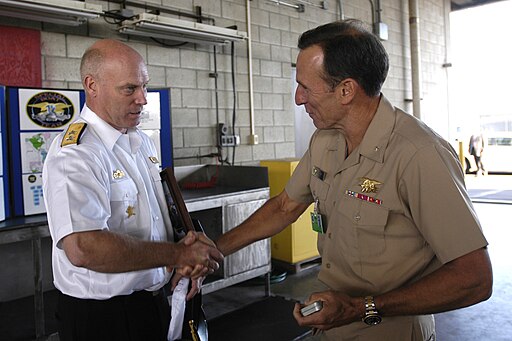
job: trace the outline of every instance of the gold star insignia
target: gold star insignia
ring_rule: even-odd
[[[126,211],[126,212],[128,216],[128,218],[129,218],[135,215],[135,211],[133,210],[136,209],[132,206],[128,206],[128,207]]]
[[[382,183],[376,180],[368,179],[370,178],[362,177],[364,178],[360,178],[361,183],[360,184],[361,188],[363,193],[375,193],[379,190],[378,185],[381,185]]]

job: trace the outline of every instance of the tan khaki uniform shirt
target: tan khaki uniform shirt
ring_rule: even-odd
[[[338,130],[317,130],[311,138],[309,149],[301,160],[286,187],[287,194],[296,201],[310,203],[318,199],[318,206],[327,230],[325,234],[319,234],[318,245],[322,258],[319,279],[331,288],[353,296],[378,295],[414,282],[437,269],[443,264],[487,245],[474,209],[466,192],[463,173],[456,154],[451,146],[422,122],[394,107],[383,95],[377,111],[360,145],[347,156],[345,137]],[[428,340],[434,331],[433,316],[384,318],[380,325],[370,327],[359,321],[325,333],[333,340]]]

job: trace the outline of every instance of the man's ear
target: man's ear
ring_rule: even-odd
[[[83,82],[83,86],[88,95],[94,97],[97,95],[97,87],[98,85],[95,79],[90,75],[86,75]]]
[[[344,80],[339,84],[338,85],[336,91],[338,95],[339,100],[344,104],[349,104],[353,99],[355,95],[358,88],[359,88],[358,83],[354,80],[350,78],[348,78]]]

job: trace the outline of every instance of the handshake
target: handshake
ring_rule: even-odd
[[[173,267],[177,273],[184,277],[189,277],[193,279],[197,279],[212,273],[219,268],[219,263],[223,261],[224,256],[217,248],[216,244],[203,233],[199,232],[189,231],[176,245],[175,251],[176,253],[176,265]],[[173,269],[167,268],[170,272]]]

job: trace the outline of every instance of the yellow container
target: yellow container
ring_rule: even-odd
[[[298,220],[290,225],[281,232],[271,238],[271,257],[278,260],[293,264],[301,262],[305,260],[313,259],[319,256],[317,248],[317,233],[312,230],[311,223],[310,213],[313,209],[313,203],[299,218]],[[279,159],[277,160],[269,160],[261,161],[260,165],[268,168],[270,192],[271,197],[281,193],[293,172],[298,164],[299,159]]]

